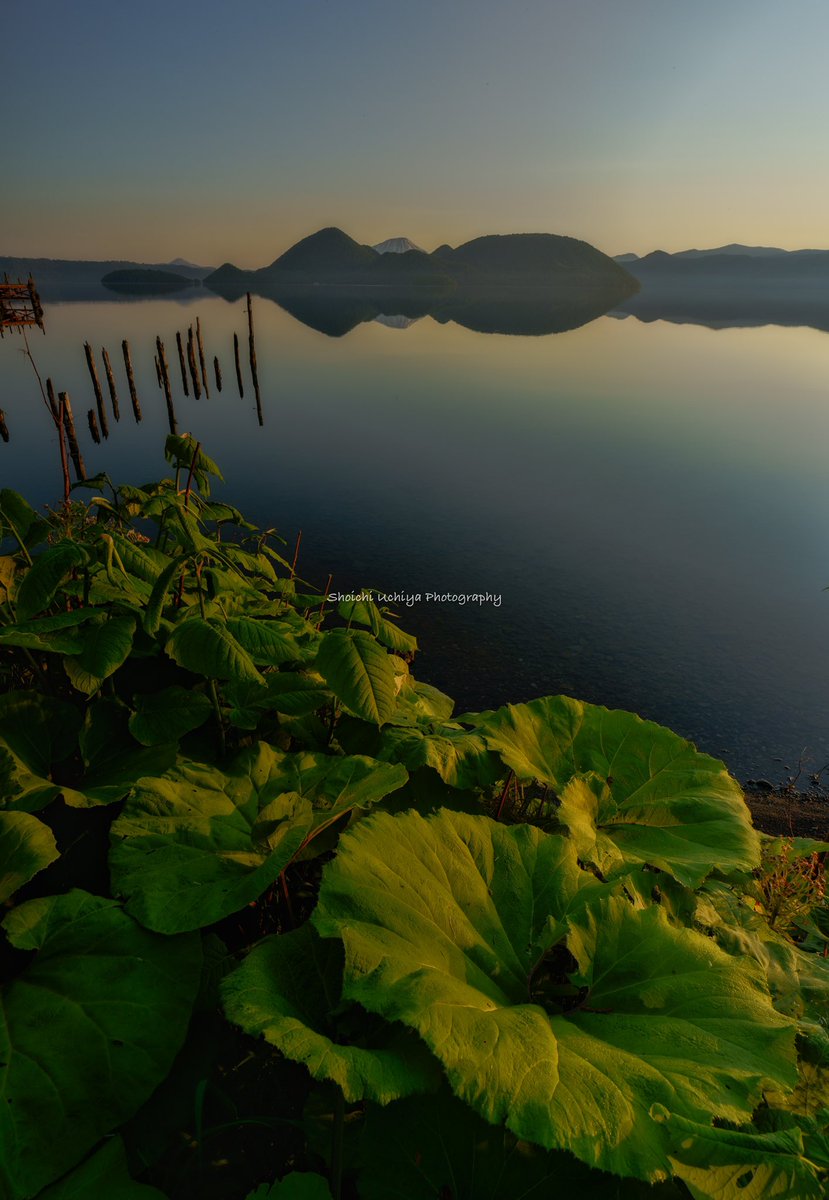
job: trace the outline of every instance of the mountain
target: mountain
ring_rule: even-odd
[[[43,301],[113,298],[102,281],[103,276],[114,271],[166,271],[173,265],[168,263],[141,263],[130,260],[68,260],[28,257],[0,257],[0,278],[6,272],[11,279],[26,278],[31,272]],[[197,281],[213,273],[213,267],[176,266],[175,274]]]
[[[627,269],[642,281],[672,280],[696,286],[716,278],[726,278],[741,286],[756,286],[760,284],[810,282],[825,280],[829,285],[829,250],[805,250],[793,252],[782,251],[759,254],[684,252],[674,255],[659,250],[627,264]]]
[[[394,237],[377,244],[372,247],[378,254],[401,254],[411,251],[417,251],[422,252],[422,248],[415,244],[409,239],[405,237]]]
[[[431,255],[416,247],[381,253],[375,247],[359,244],[338,228],[329,227],[301,240],[266,267],[247,273],[227,263],[205,280],[207,285],[225,295],[254,290],[275,296],[293,287],[359,288],[364,296],[369,289],[450,289],[471,290],[502,289],[597,288],[612,291],[618,298],[636,290],[636,282],[623,267],[585,241],[549,234],[494,235],[477,238],[458,247],[442,246]]]
[[[641,256],[631,252],[627,252],[619,255],[614,255],[613,257],[616,262],[624,264],[635,261]]]

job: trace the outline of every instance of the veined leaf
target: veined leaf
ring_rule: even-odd
[[[247,1200],[331,1200],[331,1193],[326,1179],[319,1174],[303,1172],[291,1172],[282,1179],[270,1185],[266,1183],[261,1185],[248,1195]]]
[[[803,1157],[803,1144],[800,1130],[792,1129],[763,1133],[738,1131],[698,1124],[671,1113],[664,1106],[656,1104],[653,1111],[654,1119],[665,1123],[674,1140],[671,1161],[675,1174],[684,1181],[695,1200],[820,1200],[826,1193],[813,1165]]]
[[[388,654],[370,635],[361,631],[353,632],[335,628],[325,634],[320,644],[316,666],[338,699],[357,715],[365,720],[380,725],[389,720],[394,710],[395,693],[394,672]]]
[[[121,666],[130,654],[136,627],[136,617],[125,615],[111,617],[103,623],[85,626],[83,634],[83,647],[79,655],[64,660],[64,666],[71,681],[77,689],[89,695],[99,690],[101,684]]]
[[[448,723],[434,727],[421,726],[387,727],[383,733],[379,755],[382,759],[401,762],[411,771],[424,767],[432,767],[447,785],[461,789],[490,787],[504,772],[497,755],[489,750],[482,734]]]
[[[185,689],[177,686],[171,686],[160,691],[139,695],[134,698],[136,712],[129,718],[129,730],[133,737],[146,746],[152,746],[176,741],[187,733],[203,724],[211,714],[211,701],[204,693]]]
[[[60,794],[61,788],[51,780],[52,766],[68,757],[76,747],[80,716],[75,708],[61,701],[32,692],[11,692],[0,696],[0,800],[6,807],[34,813]]]
[[[700,934],[672,926],[659,907],[637,910],[579,868],[571,841],[528,826],[505,827],[486,818],[443,811],[425,821],[414,811],[401,815],[373,814],[342,837],[336,858],[325,867],[314,923],[323,936],[341,936],[346,952],[343,996],[387,1018],[412,1026],[441,1061],[454,1092],[490,1123],[503,1122],[519,1137],[546,1147],[568,1150],[590,1166],[646,1180],[665,1179],[670,1171],[665,1130],[649,1116],[655,1101],[694,1121],[747,1120],[768,1080],[789,1088],[795,1081],[794,1024],[775,1012],[758,967],[733,959]],[[576,972],[562,963],[560,946],[566,945],[578,964]]]
[[[441,1070],[421,1042],[407,1031],[401,1035],[382,1025],[368,1030],[367,1045],[355,1044],[354,1029],[348,1039],[338,1036],[333,1012],[340,1006],[343,953],[341,943],[337,939],[323,940],[308,923],[293,932],[267,938],[249,953],[240,967],[222,981],[223,1006],[229,1019],[253,1036],[262,1036],[289,1058],[305,1065],[314,1079],[336,1082],[349,1103],[369,1098],[383,1104],[415,1093],[437,1089]],[[376,1025],[377,1019],[363,1019]]]
[[[266,674],[263,685],[251,684],[229,684],[224,689],[224,696],[230,707],[230,721],[239,728],[254,729],[263,715],[269,712],[281,713],[292,716],[302,716],[315,712],[324,705],[331,702],[332,696],[320,677],[292,671],[278,673],[274,672]]]
[[[283,788],[270,786],[272,777],[280,771],[284,755],[264,743],[242,752],[225,770],[181,759],[164,777],[141,779],[113,826],[110,862],[114,890],[128,899],[128,910],[149,928],[166,933],[181,932],[212,924],[257,899],[278,877],[298,851],[313,823],[311,803]]]
[[[37,818],[26,812],[0,811],[0,903],[5,903],[16,891],[59,856],[52,830]]]
[[[156,1188],[134,1181],[129,1174],[126,1154],[121,1138],[116,1136],[104,1142],[99,1149],[74,1170],[39,1194],[38,1200],[91,1200],[96,1197],[102,1200],[167,1200]]]
[[[75,788],[62,788],[65,802],[72,807],[91,807],[118,802],[123,799],[141,776],[160,774],[174,764],[176,751],[175,741],[146,747],[137,745],[128,731],[128,710],[118,702],[99,698],[88,707],[79,741],[85,770],[83,778]]]
[[[249,654],[254,663],[275,666],[314,657],[315,650],[311,645],[299,645],[289,624],[278,620],[255,619],[251,617],[229,617],[226,623],[228,631]]]
[[[26,548],[31,549],[46,539],[50,531],[50,524],[34,510],[22,496],[10,489],[0,489],[0,540],[6,530],[14,540],[23,544]]]
[[[228,679],[241,682],[262,682],[263,678],[247,652],[220,621],[195,617],[179,622],[168,639],[165,648],[169,656],[181,666],[207,678]]]
[[[713,869],[750,871],[759,864],[760,843],[738,785],[721,762],[698,752],[694,746],[669,730],[625,711],[613,711],[558,695],[465,718],[484,734],[488,745],[520,779],[537,779],[562,793],[572,780],[596,774],[607,788],[599,795],[583,788],[572,788],[559,816],[574,829],[583,853],[607,857],[611,841],[619,849],[613,864],[649,862],[668,871],[688,887],[697,887]]]
[[[201,951],[198,938],[159,938],[143,929],[115,903],[77,890],[64,895],[33,900],[11,911],[3,923],[10,942],[19,949],[38,951],[31,963],[4,989],[0,1081],[6,1102],[0,1108],[0,1187],[3,1195],[19,1200],[32,1196],[75,1165],[102,1136],[128,1118],[164,1078],[185,1035],[199,979]]]
[[[90,559],[87,552],[76,543],[64,541],[43,551],[24,575],[17,588],[16,607],[18,622],[34,616],[49,606],[61,584],[73,569],[86,565]]]

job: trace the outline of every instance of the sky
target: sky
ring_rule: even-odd
[[[40,0],[36,6],[0,0],[4,110],[0,131],[0,255],[164,261],[180,256],[204,265],[262,266],[300,238],[325,225],[337,225],[363,243],[405,235],[428,250],[487,233],[550,232],[583,238],[610,254],[713,246],[733,241],[796,248],[829,246],[829,75],[825,67],[829,14],[827,0],[379,0],[140,0]]]

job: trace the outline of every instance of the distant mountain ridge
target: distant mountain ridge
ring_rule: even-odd
[[[372,248],[380,254],[388,253],[401,254],[412,250],[416,251],[423,252],[422,248],[406,237],[392,237],[380,243],[374,244]]]
[[[254,271],[244,271],[227,262],[205,280],[206,285],[220,292],[309,286],[328,287],[416,287],[477,289],[491,287],[540,288],[554,286],[612,289],[622,295],[636,290],[636,283],[623,267],[585,241],[553,234],[519,234],[482,236],[455,248],[444,244],[431,254],[415,247],[386,250],[358,243],[338,228],[328,227],[300,240],[267,266]],[[409,239],[390,239],[397,244]]]

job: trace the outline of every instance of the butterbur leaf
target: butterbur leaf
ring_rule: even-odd
[[[253,1192],[248,1195],[247,1200],[331,1200],[331,1194],[326,1178],[314,1173],[292,1172],[273,1184],[262,1184]]]
[[[642,911],[579,868],[571,840],[524,825],[505,827],[486,818],[442,812],[426,820],[412,812],[400,815],[372,814],[342,837],[337,856],[324,870],[319,902],[311,920],[324,937],[341,936],[346,952],[343,995],[375,1013],[413,1027],[443,1064],[453,1091],[490,1123],[505,1123],[516,1136],[550,1149],[569,1150],[587,1164],[625,1176],[655,1181],[670,1174],[665,1131],[649,1115],[655,1101],[694,1121],[748,1119],[767,1081],[779,1080],[784,1089],[795,1083],[794,1024],[774,1011],[758,966],[732,958],[701,934],[673,926],[657,905]]]
[[[32,692],[11,692],[0,696],[0,801],[8,807],[30,812],[38,811],[56,797],[62,790],[51,778],[53,764],[60,763],[76,749],[80,715],[74,707],[61,701]]]
[[[394,1030],[363,1014],[364,1037],[360,1038],[352,1028],[348,1037],[339,1036],[334,1012],[340,1004],[343,952],[342,945],[337,939],[323,940],[307,922],[296,931],[267,938],[250,952],[240,967],[223,981],[222,994],[226,1016],[250,1035],[262,1036],[288,1058],[304,1064],[314,1079],[331,1081],[339,1086],[348,1102],[371,1099],[383,1104],[411,1094],[436,1089],[440,1079],[440,1068],[421,1042],[408,1031]]]
[[[665,1124],[674,1140],[671,1159],[674,1172],[685,1183],[695,1200],[818,1200],[826,1194],[814,1167],[803,1155],[803,1141],[800,1131],[794,1128],[765,1133],[726,1129],[698,1124],[671,1113],[664,1106],[656,1104],[652,1112],[653,1119]]]
[[[237,641],[247,652],[256,664],[278,666],[284,663],[296,662],[308,657],[313,657],[313,649],[301,646],[296,640],[289,624],[276,620],[254,619],[250,617],[235,617],[227,619],[227,629]]]
[[[0,539],[7,530],[15,542],[19,539],[29,550],[46,539],[50,531],[50,524],[38,514],[21,495],[10,489],[0,489]]]
[[[714,869],[748,871],[759,865],[760,843],[738,785],[721,762],[703,754],[672,731],[627,712],[587,704],[558,695],[465,718],[484,734],[487,744],[520,779],[534,779],[553,787],[560,795],[571,781],[596,774],[607,788],[600,796],[580,789],[569,792],[569,805],[562,810],[562,820],[578,824],[580,840],[588,844],[587,826],[597,826],[597,854],[607,853],[610,838],[633,866],[645,860],[660,865],[689,887],[697,887]],[[580,799],[588,806],[587,824],[578,813]]]
[[[181,666],[207,678],[227,679],[240,682],[262,682],[263,678],[247,652],[220,621],[194,617],[179,622],[167,641],[165,649],[168,655]]]
[[[16,611],[19,622],[34,616],[49,606],[61,584],[73,569],[86,565],[89,560],[87,552],[76,543],[65,541],[42,551],[18,584],[16,599]]]
[[[437,1200],[444,1195],[472,1200],[569,1200],[681,1200],[687,1194],[672,1182],[653,1186],[633,1180],[626,1180],[589,1168],[567,1153],[548,1151],[518,1140],[509,1130],[488,1124],[444,1088],[439,1094],[407,1099],[386,1108],[369,1105],[360,1147],[359,1194],[362,1200]]]
[[[133,1180],[129,1173],[123,1142],[120,1137],[113,1137],[102,1144],[100,1148],[74,1170],[39,1194],[38,1200],[118,1200],[166,1200],[163,1194],[155,1188]]]
[[[0,903],[5,903],[13,894],[36,874],[59,857],[55,840],[50,828],[30,813],[11,811],[0,811]]]
[[[460,789],[490,787],[504,772],[497,755],[489,750],[481,733],[447,723],[443,725],[390,727],[384,731],[379,756],[388,760],[401,762],[411,771],[424,767],[432,767],[447,785]]]
[[[169,742],[147,748],[137,744],[128,731],[128,710],[118,702],[99,698],[88,707],[79,741],[85,770],[82,780],[73,788],[62,788],[65,802],[73,807],[89,807],[121,801],[140,777],[146,775],[156,775],[171,767],[175,759],[175,742]]]
[[[237,756],[225,769],[180,759],[165,777],[142,779],[128,799],[123,812],[113,825],[110,863],[114,890],[128,899],[128,910],[149,928],[168,934],[208,926],[257,899],[277,878],[299,850],[312,826],[313,814],[310,802],[270,783],[285,756],[262,742]]]
[[[77,657],[67,658],[64,663],[69,678],[77,689],[89,695],[99,690],[102,683],[120,667],[130,654],[137,621],[133,616],[114,616],[101,623],[87,626],[84,630],[82,650]]]
[[[144,930],[114,902],[76,890],[60,896],[32,900],[11,911],[3,925],[14,947],[37,952],[30,963],[2,992],[3,1020],[0,1026],[0,1089],[6,1102],[0,1108],[0,1194],[19,1200],[30,1197],[75,1166],[102,1136],[131,1116],[165,1077],[184,1038],[199,981],[201,953],[198,937],[160,938]]]
[[[321,641],[316,662],[316,667],[338,699],[360,718],[375,724],[380,725],[389,720],[394,710],[395,696],[395,676],[389,656],[373,637],[366,632],[335,629],[326,633]]]
[[[171,686],[160,691],[134,697],[136,710],[129,719],[129,730],[133,737],[146,746],[156,745],[175,741],[204,723],[210,715],[212,708],[210,700],[203,692],[192,691],[176,686]]]
[[[267,673],[263,685],[251,684],[232,684],[224,687],[224,696],[230,707],[229,718],[238,728],[254,729],[262,716],[271,712],[294,716],[304,716],[314,712],[332,700],[332,695],[320,677],[292,671]]]

